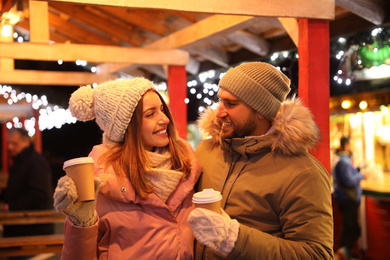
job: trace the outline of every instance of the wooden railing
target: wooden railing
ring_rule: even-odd
[[[53,234],[51,235],[28,236],[18,237],[14,237],[0,238],[0,257],[13,256],[31,255],[35,255],[45,253],[61,253],[64,240],[64,234]]]
[[[26,236],[0,238],[0,257],[30,255],[35,255],[45,253],[61,253],[64,240],[64,234],[52,234],[50,235]],[[52,210],[47,210],[43,211],[32,211],[10,212],[0,212],[0,225],[22,225],[33,224],[56,223],[63,223],[65,219],[65,216]]]
[[[54,223],[63,223],[65,219],[64,215],[53,210],[44,210],[40,211],[29,211],[7,212],[0,212],[0,225],[23,225],[31,224]]]

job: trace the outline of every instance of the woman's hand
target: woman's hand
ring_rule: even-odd
[[[54,200],[54,206],[57,211],[63,213],[68,216],[75,225],[84,227],[92,225],[96,223],[97,219],[97,214],[95,209],[96,203],[96,199],[98,191],[100,187],[101,182],[99,178],[95,177],[94,181],[95,187],[95,200],[86,202],[77,202],[78,197],[76,187],[74,182],[71,178],[67,176],[62,176],[59,180],[53,196]]]

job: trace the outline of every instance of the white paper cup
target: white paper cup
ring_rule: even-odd
[[[94,174],[94,160],[90,157],[80,157],[78,158],[72,159],[64,162],[63,167],[68,177],[72,178],[75,183],[77,191],[78,197],[78,201],[88,201],[95,200]]]
[[[203,191],[195,193],[193,196],[192,201],[194,203],[195,207],[205,208],[213,211],[217,213],[220,213],[221,204],[222,196],[220,192],[212,189],[204,189]]]

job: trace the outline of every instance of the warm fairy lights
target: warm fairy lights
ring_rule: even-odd
[[[349,100],[345,100],[341,103],[341,107],[344,109],[347,109],[351,107],[351,102]]]
[[[33,95],[29,93],[19,93],[10,86],[6,85],[0,85],[0,93],[9,105],[18,104],[16,103],[24,101],[24,103],[31,104],[31,108],[35,110],[39,110],[39,116],[38,123],[40,131],[47,130],[54,128],[61,128],[65,124],[69,124],[76,123],[77,119],[72,116],[69,109],[65,109],[59,106],[49,104],[46,96],[44,95],[39,98],[37,95]],[[35,133],[36,117],[25,118],[22,123],[22,119],[15,116],[12,120],[6,123],[6,127],[9,129],[13,127],[22,129],[23,125],[32,137]],[[167,88],[166,83],[156,85],[157,90],[161,93],[163,97],[167,100],[168,98],[165,93]],[[96,87],[96,83],[91,86]]]
[[[30,104],[32,109],[37,110],[39,109],[39,117],[38,121],[40,130],[50,129],[54,127],[59,128],[65,123],[73,123],[77,120],[71,116],[69,110],[66,110],[55,105],[50,105],[45,95],[38,97],[39,96],[23,92],[19,93],[10,86],[6,85],[0,85],[0,93],[9,105],[16,104],[20,102]],[[35,133],[35,126],[36,120],[34,117],[26,118],[22,123],[21,118],[15,117],[10,121],[5,124],[9,129],[13,127],[20,128],[24,126],[32,137]]]
[[[363,110],[367,109],[368,105],[366,101],[365,102],[364,100],[359,103],[359,107],[362,111]]]
[[[7,38],[8,37],[12,34],[12,26],[8,24],[6,24],[2,25],[2,27],[1,32],[3,36]]]
[[[341,38],[331,43],[331,57],[336,57],[340,62],[340,66],[333,77],[334,81],[341,85],[349,87],[353,87],[354,80],[359,80],[365,77],[375,78],[376,77],[388,77],[390,69],[390,52],[388,51],[389,39],[388,35],[390,28],[380,28],[370,31],[370,37],[360,36],[360,38]],[[9,105],[16,104],[18,100],[25,99],[27,103],[31,103],[33,109],[39,110],[39,119],[38,121],[40,130],[50,129],[54,127],[59,128],[64,124],[76,122],[76,119],[71,116],[69,110],[57,106],[49,105],[47,98],[43,96],[39,98],[35,95],[24,93],[17,94],[10,86],[1,86],[1,93],[7,101]],[[189,106],[199,112],[203,112],[207,106],[216,106],[219,81],[229,68],[222,69],[206,71],[188,79],[187,85],[188,89],[188,97],[183,101]],[[297,62],[298,57],[297,50],[274,53],[260,60],[271,64],[290,77],[293,64]],[[29,132],[33,135],[35,130],[34,127],[35,121],[31,118],[22,123],[19,119],[11,122],[6,125],[16,127],[23,125],[30,128]],[[93,73],[97,73],[97,67],[84,60],[76,60],[76,65],[81,66]],[[165,81],[157,85],[157,89],[162,93],[165,99],[169,102],[167,94],[167,85]],[[30,41],[28,35],[23,36],[15,32],[13,36],[16,42]],[[352,105],[352,101],[346,100],[340,105],[344,109],[350,109]],[[359,105],[362,110],[367,109],[368,103],[360,103]],[[381,65],[369,59],[381,58]],[[63,60],[58,60],[59,65],[64,64]],[[91,87],[96,87],[96,82]]]

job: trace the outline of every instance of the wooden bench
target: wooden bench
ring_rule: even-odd
[[[45,253],[61,253],[64,240],[64,234],[54,234],[52,235],[26,236],[20,237],[14,237],[0,238],[0,257],[13,256],[31,255],[35,255]]]
[[[33,224],[54,223],[62,223],[66,220],[64,215],[53,210],[42,210],[40,211],[29,211],[7,212],[0,212],[0,225],[22,225]]]
[[[34,255],[45,253],[61,253],[64,240],[64,234],[51,234],[49,235],[24,236],[0,238],[0,257],[13,256]],[[9,212],[0,212],[0,225],[23,225],[34,224],[57,223],[62,223],[66,220],[64,215],[53,210],[44,210],[40,211],[31,211]]]

